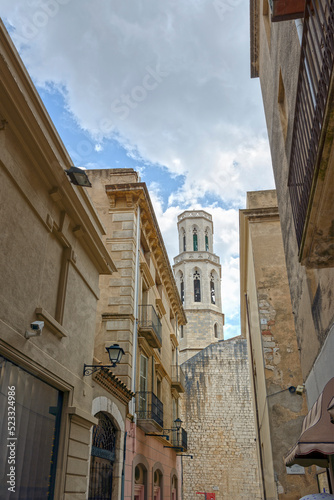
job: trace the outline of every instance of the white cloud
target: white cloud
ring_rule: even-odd
[[[62,93],[68,110],[80,128],[90,135],[92,142],[82,141],[81,148],[87,156],[87,149],[99,152],[109,138],[117,140],[128,152],[131,157],[139,160],[141,172],[145,171],[144,163],[162,165],[173,175],[183,174],[185,183],[169,196],[167,209],[157,185],[150,185],[150,192],[169,254],[173,258],[177,253],[176,217],[185,208],[202,208],[213,214],[215,229],[215,251],[221,258],[223,273],[222,285],[225,315],[233,320],[238,313],[239,292],[238,249],[238,208],[243,208],[246,191],[273,188],[273,181],[258,80],[250,80],[248,0],[186,0],[121,2],[116,0],[2,0],[2,14],[27,67],[35,82],[48,91],[55,88]],[[218,206],[198,207],[207,194],[221,200]],[[228,324],[225,330],[236,334],[234,325]]]
[[[213,192],[228,201],[239,202],[246,189],[257,189],[263,182],[272,183],[269,150],[263,135],[264,126],[258,82],[249,78],[249,45],[247,0],[229,0],[219,3],[209,0],[182,0],[167,2],[142,1],[133,3],[98,0],[36,0],[11,2],[4,0],[3,11],[5,18],[15,29],[13,36],[34,79],[41,86],[47,86],[51,81],[63,94],[68,108],[81,128],[89,132],[97,144],[105,138],[116,138],[132,155],[153,163],[166,166],[170,172],[188,176],[183,190],[175,196],[193,195],[192,191]]]
[[[184,209],[202,209],[212,214],[214,227],[214,253],[219,256],[222,268],[222,306],[226,321],[225,330],[225,338],[229,338],[240,334],[240,328],[238,324],[239,314],[239,297],[240,293],[239,280],[239,211],[235,209],[224,209],[220,207],[208,207],[196,205],[188,207],[178,205],[168,207],[164,212],[163,207],[163,201],[160,195],[158,186],[152,184],[148,186],[152,202],[164,240],[167,251],[170,257],[171,264],[173,264],[173,258],[179,253],[177,227],[177,217]]]

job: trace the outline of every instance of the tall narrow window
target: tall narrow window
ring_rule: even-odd
[[[214,328],[214,337],[217,338],[218,338],[218,327],[217,323],[215,323]]]
[[[214,276],[211,272],[210,279],[210,288],[211,302],[212,304],[216,304],[215,288],[214,277]]]
[[[195,227],[193,230],[193,249],[194,251],[198,251],[198,239],[197,230]]]
[[[181,325],[180,330],[180,338],[183,339],[184,338],[184,334],[183,325]]]
[[[200,279],[200,275],[197,270],[193,275],[194,283],[194,301],[197,302],[201,302],[201,298]]]
[[[145,418],[145,417],[147,410],[147,381],[148,363],[148,359],[146,356],[142,355],[140,357],[140,363],[139,386],[139,412],[141,413],[142,411],[142,417],[140,418]]]
[[[182,304],[184,304],[184,281],[183,274],[181,274],[180,279],[180,293]]]
[[[205,234],[205,250],[208,251],[209,251],[209,241],[208,232],[206,229]]]
[[[183,232],[183,251],[186,251],[186,234],[184,229]]]

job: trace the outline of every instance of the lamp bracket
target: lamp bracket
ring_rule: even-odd
[[[87,376],[91,375],[96,372],[102,369],[103,368],[108,368],[108,369],[116,367],[116,363],[115,363],[111,365],[88,365],[84,364],[83,376]]]
[[[161,434],[149,433],[145,433],[145,436],[150,436],[161,437],[165,437],[167,441],[168,440],[169,442],[169,435],[167,434]]]

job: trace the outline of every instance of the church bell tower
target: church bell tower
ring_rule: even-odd
[[[224,317],[222,313],[221,296],[221,267],[219,257],[213,253],[213,227],[212,216],[207,212],[200,210],[182,212],[178,217],[179,255],[174,258],[174,272],[176,281],[188,322],[181,330],[181,335],[179,347],[179,359],[181,364],[212,343],[217,342],[224,339],[223,333]]]

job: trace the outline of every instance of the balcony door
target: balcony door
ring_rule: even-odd
[[[139,385],[140,390],[139,405],[139,409],[140,413],[145,414],[147,413],[147,387],[148,365],[148,358],[145,356],[141,354],[140,357],[140,362]]]

